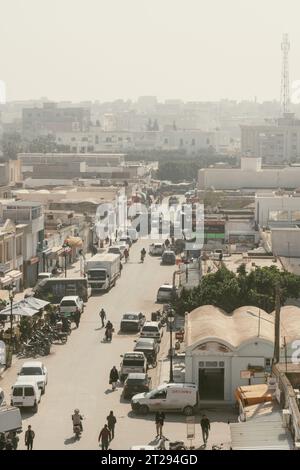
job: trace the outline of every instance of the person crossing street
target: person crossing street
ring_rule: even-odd
[[[103,329],[105,325],[106,313],[104,309],[105,308],[102,308],[99,313],[100,318],[102,323],[102,327]]]

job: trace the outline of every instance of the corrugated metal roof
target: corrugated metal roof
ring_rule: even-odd
[[[231,440],[231,446],[232,450],[293,450],[293,442],[290,433],[283,427],[282,423],[281,416],[277,414],[277,419],[268,421],[257,420],[259,421],[251,420],[250,422],[240,423],[234,423],[230,424]]]

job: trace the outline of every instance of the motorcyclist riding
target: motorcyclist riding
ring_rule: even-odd
[[[109,320],[106,325],[106,327],[105,336],[107,341],[111,341],[112,339],[113,326],[111,322]]]
[[[144,262],[144,259],[146,255],[146,251],[144,247],[141,251],[141,262]]]
[[[129,251],[126,247],[124,251],[125,262],[127,263],[129,256]]]
[[[75,409],[74,412],[74,414],[72,416],[73,428],[73,432],[76,433],[76,427],[79,426],[81,433],[83,430],[82,422],[83,418],[83,417],[80,413],[79,409]]]

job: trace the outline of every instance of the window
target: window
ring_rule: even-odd
[[[16,387],[15,389],[14,387],[13,394],[14,397],[18,397],[23,396],[23,388],[21,387]]]
[[[271,367],[272,361],[272,359],[270,358],[266,358],[265,361],[265,365],[266,369],[267,367]]]
[[[22,255],[22,237],[20,236],[16,238],[16,255],[18,256]]]
[[[165,399],[167,396],[167,390],[160,390],[153,394],[150,398],[153,399]]]
[[[29,397],[34,396],[34,391],[33,387],[25,387],[25,394],[24,392],[25,397]]]

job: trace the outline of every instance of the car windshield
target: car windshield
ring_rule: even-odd
[[[142,331],[145,332],[156,332],[158,331],[158,327],[154,326],[144,326]]]
[[[123,366],[127,366],[142,367],[144,366],[144,360],[142,359],[124,359],[123,362]]]
[[[23,367],[20,372],[20,375],[43,375],[43,372],[41,368],[39,367]]]
[[[164,287],[162,288],[159,289],[160,294],[161,292],[165,292],[170,293],[172,290],[172,288],[166,287]]]
[[[62,307],[71,307],[69,306],[73,307],[76,306],[76,302],[73,300],[64,300],[66,301],[62,301],[60,305]]]
[[[130,314],[126,314],[123,316],[123,320],[138,320],[138,315]]]
[[[133,386],[136,385],[142,385],[147,382],[146,381],[143,377],[143,379],[127,379],[127,385]]]
[[[90,270],[92,271],[88,271],[88,279],[106,280],[106,271],[104,270]]]

